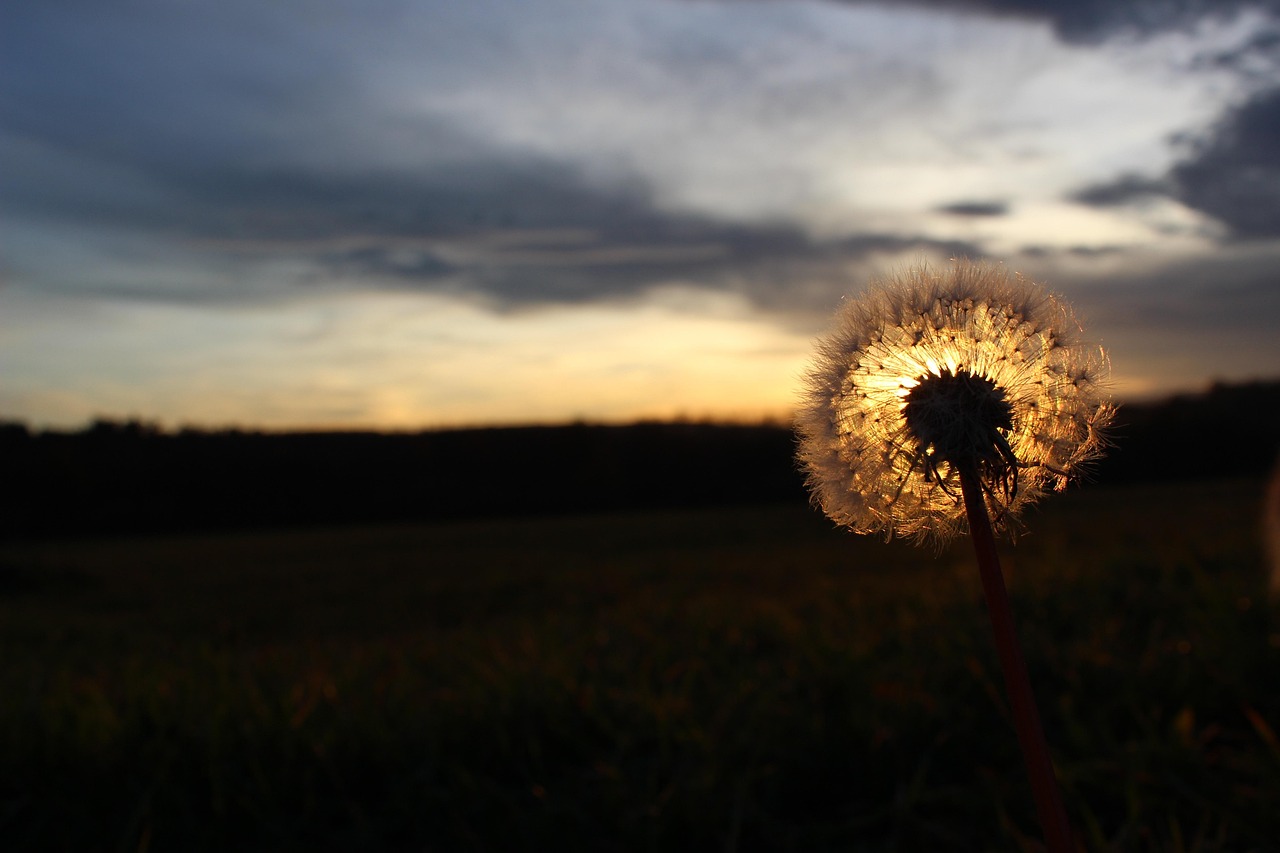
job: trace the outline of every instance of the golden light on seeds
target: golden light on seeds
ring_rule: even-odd
[[[977,458],[982,464],[983,486],[998,526],[1006,527],[1019,510],[1049,491],[1059,489],[1103,448],[1101,432],[1113,413],[1104,388],[1109,366],[1102,348],[1085,340],[1071,309],[1060,299],[1000,266],[959,261],[941,271],[919,268],[893,280],[873,285],[865,295],[844,305],[834,329],[820,341],[796,424],[802,441],[799,453],[816,500],[833,520],[856,531],[943,541],[967,528],[955,458]],[[960,398],[988,413],[975,424],[957,415]]]

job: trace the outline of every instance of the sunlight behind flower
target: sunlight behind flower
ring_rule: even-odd
[[[1007,495],[995,515],[1002,526],[1043,493],[1060,489],[1102,450],[1102,432],[1112,413],[1105,388],[1110,366],[1102,348],[1084,341],[1070,308],[1056,297],[1001,267],[960,261],[941,272],[919,267],[892,281],[875,285],[861,298],[845,304],[834,331],[820,343],[796,426],[802,437],[800,455],[817,500],[832,519],[857,531],[944,541],[965,528],[964,508],[959,500],[959,469],[944,445],[945,431],[966,429],[954,412],[942,410],[938,435],[921,436],[906,411],[928,386],[975,377],[989,392],[970,382],[966,393],[990,393],[995,404],[1007,412],[1008,425],[1000,417],[985,436],[960,435],[980,460],[996,463],[1011,458]]]
[[[800,439],[798,454],[814,499],[831,519],[860,533],[883,533],[942,543],[964,530],[974,547],[1014,727],[1049,853],[1069,853],[1078,849],[1058,784],[1015,628],[995,540],[996,527],[1009,531],[1020,509],[1049,490],[1061,490],[1104,447],[1103,433],[1114,411],[1104,390],[1110,364],[1101,347],[1086,340],[1068,304],[1001,265],[961,259],[940,270],[918,265],[891,279],[874,282],[860,298],[847,302],[839,313],[835,329],[819,341],[796,424]]]

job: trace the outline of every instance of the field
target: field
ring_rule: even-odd
[[[973,559],[964,541],[940,554],[842,533],[802,504],[769,507],[0,546],[0,845],[6,850],[601,850],[1035,851],[1038,830],[1009,721]],[[1016,615],[1071,818],[1089,851],[1280,851],[1280,610],[1268,603],[1258,536],[1260,481],[1081,490],[1047,501],[1004,557]]]

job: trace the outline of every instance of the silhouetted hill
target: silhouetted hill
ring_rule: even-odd
[[[1182,395],[1159,403],[1122,405],[1115,419],[1113,433],[1114,445],[1095,469],[1098,482],[1170,481],[1234,476],[1263,475],[1271,469],[1280,453],[1280,380],[1233,385],[1217,384],[1204,394]]]
[[[239,431],[165,433],[138,423],[99,422],[81,433],[31,433],[19,426],[0,429],[0,473],[6,485],[0,529],[6,537],[155,530],[182,530],[538,514],[659,507],[754,503],[803,498],[791,458],[794,442],[789,431],[779,427],[649,423],[626,426],[586,426],[472,429],[406,434],[356,433],[271,434]]]
[[[165,432],[142,423],[100,421],[80,432],[34,432],[19,424],[0,424],[0,536],[11,538],[526,515],[686,506],[735,505],[808,500],[793,458],[795,439],[787,427],[676,423],[476,429],[385,434],[368,432],[276,434],[234,430]],[[1118,483],[1264,474],[1280,450],[1280,382],[1215,387],[1205,394],[1121,408],[1112,452],[1097,468],[1093,482]]]

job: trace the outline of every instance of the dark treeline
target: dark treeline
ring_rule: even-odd
[[[807,499],[793,459],[795,440],[787,427],[682,423],[470,429],[413,433],[263,433],[235,430],[166,432],[144,423],[99,421],[81,432],[32,431],[19,424],[0,425],[0,537],[13,538],[440,519],[796,501]],[[1103,484],[1264,474],[1280,451],[1280,382],[1215,387],[1206,394],[1120,409],[1112,452],[1095,470],[1094,482]]]
[[[1204,394],[1184,395],[1156,403],[1123,405],[1118,411],[1112,429],[1114,445],[1096,468],[1095,483],[1160,482],[1244,476],[1261,476],[1272,470],[1280,453],[1280,380],[1231,385],[1217,384]]]
[[[18,426],[0,430],[0,472],[5,484],[0,530],[8,537],[137,531],[213,529],[522,515],[623,509],[769,502],[799,496],[800,482],[791,460],[795,440],[781,427],[646,423],[624,426],[570,426],[449,430],[414,434],[348,433],[273,434],[237,431],[165,433],[143,424],[100,422],[80,433],[30,433]]]

